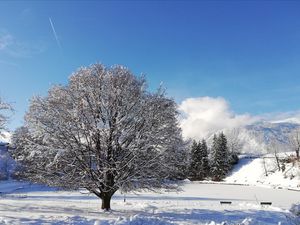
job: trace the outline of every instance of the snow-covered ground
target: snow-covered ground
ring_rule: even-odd
[[[207,224],[211,225],[218,224],[262,225],[279,224],[300,224],[300,220],[296,218],[288,211],[293,203],[300,201],[300,192],[285,190],[256,187],[219,184],[203,184],[196,182],[184,182],[182,188],[182,192],[164,192],[160,194],[157,193],[143,192],[139,194],[126,194],[124,203],[124,195],[118,193],[112,198],[112,212],[103,212],[100,208],[100,200],[93,196],[83,192],[58,191],[50,188],[11,181],[4,181],[0,183],[0,224],[86,224],[123,225],[127,224],[136,225],[152,225],[178,224],[182,225],[191,224]],[[261,206],[260,201],[271,201],[273,206]],[[220,201],[231,201],[232,205],[220,205]]]
[[[268,158],[244,158],[240,159],[239,163],[235,166],[233,170],[225,180],[226,183],[231,183],[251,185],[258,186],[266,186],[276,188],[280,188],[300,190],[300,166],[299,162],[295,162],[293,166],[292,163],[285,164],[285,171],[278,171],[275,160],[274,156],[270,155],[264,155]]]

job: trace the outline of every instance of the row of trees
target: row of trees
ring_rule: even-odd
[[[227,140],[226,136],[222,133],[218,134],[219,135],[214,135],[211,148],[209,153],[208,149],[207,144],[204,139],[197,143],[194,139],[191,149],[191,156],[190,161],[189,176],[191,180],[202,180],[209,177],[215,181],[221,181],[231,169],[233,165],[238,162],[238,157],[236,151],[230,151],[228,147]]]

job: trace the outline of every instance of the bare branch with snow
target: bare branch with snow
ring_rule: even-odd
[[[182,151],[183,142],[181,136],[181,131],[177,123],[177,107],[175,102],[165,96],[164,92],[161,88],[155,93],[146,92],[146,78],[134,76],[127,68],[119,66],[108,69],[99,63],[86,68],[82,68],[72,75],[67,86],[56,86],[50,89],[47,97],[36,97],[31,100],[30,108],[25,118],[26,124],[15,133],[13,140],[16,148],[14,155],[26,169],[26,176],[34,181],[69,188],[85,188],[102,199],[102,209],[109,209],[111,196],[118,190],[127,191],[137,189],[170,188],[170,184],[164,182],[177,168],[175,159],[180,160],[175,154]]]

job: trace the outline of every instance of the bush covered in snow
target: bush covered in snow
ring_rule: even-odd
[[[8,147],[7,143],[4,143],[0,142],[0,180],[4,180],[8,179],[11,175],[14,168],[15,163],[13,159],[11,157],[8,151]]]
[[[300,216],[300,203],[298,204],[293,204],[290,210],[290,213],[291,211],[294,215],[299,216]]]

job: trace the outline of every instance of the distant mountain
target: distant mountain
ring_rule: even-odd
[[[296,123],[286,122],[259,122],[254,124],[238,128],[232,129],[226,129],[222,130],[228,138],[233,137],[237,137],[242,146],[241,152],[244,153],[263,154],[269,152],[267,151],[272,151],[272,147],[276,146],[279,151],[290,151],[288,144],[288,139],[290,134],[294,131],[300,128],[300,124]],[[212,139],[212,135],[209,139],[210,143]]]

